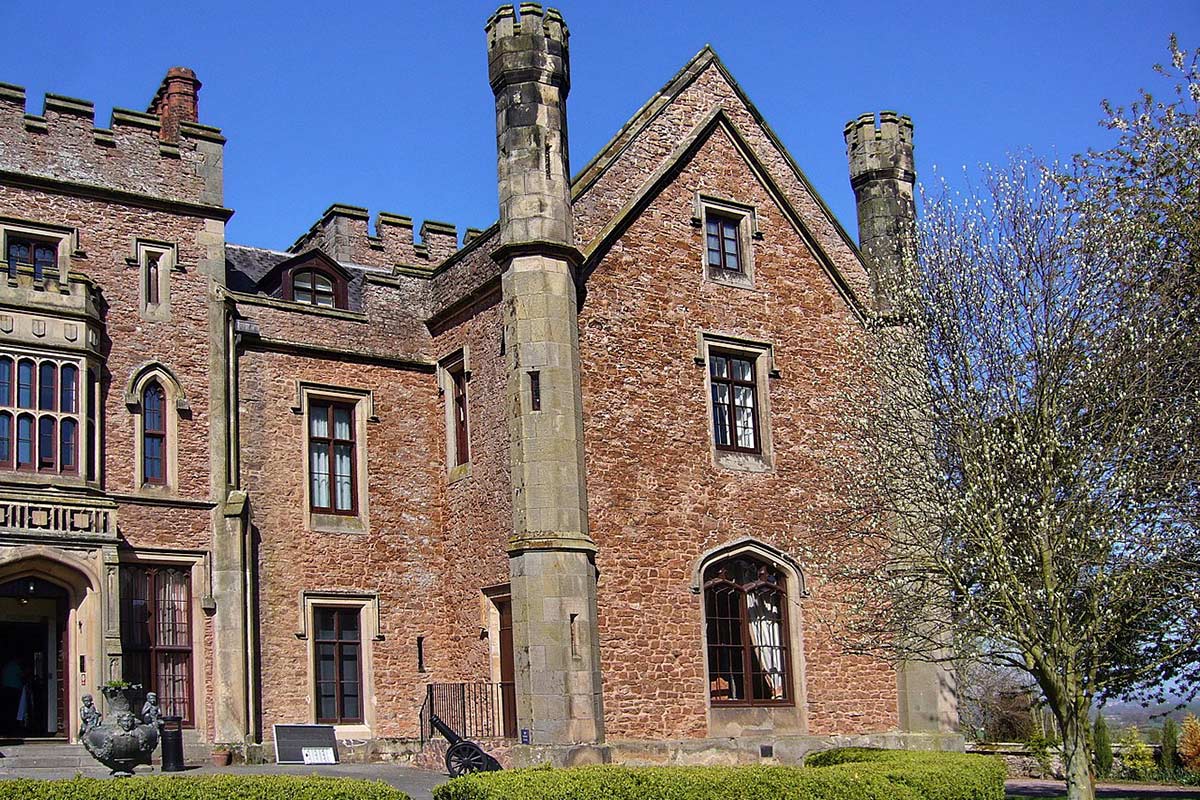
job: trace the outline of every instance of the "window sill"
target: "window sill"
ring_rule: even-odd
[[[358,516],[316,513],[310,512],[309,517],[309,529],[316,532],[358,534],[365,533],[369,530],[366,522]]]
[[[367,739],[372,738],[373,734],[371,726],[365,723],[344,724],[336,723],[334,725],[335,738],[340,741],[351,739]]]
[[[750,290],[755,290],[753,275],[746,272],[735,272],[710,268],[705,269],[705,277],[706,281],[719,285]]]
[[[453,467],[447,472],[447,484],[453,484],[471,477],[472,472],[471,463],[467,462]]]
[[[174,488],[168,484],[147,484],[143,483],[136,488],[135,493],[140,496],[161,498],[166,497],[172,497],[174,494]]]
[[[773,471],[773,466],[770,460],[763,454],[745,453],[730,451],[716,450],[714,458],[715,465],[720,468],[731,471],[754,473],[768,473]]]

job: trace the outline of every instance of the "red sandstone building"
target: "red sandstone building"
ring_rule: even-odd
[[[500,222],[483,232],[426,221],[415,239],[411,218],[363,209],[335,204],[285,252],[226,242],[221,132],[197,119],[198,81],[189,69],[171,69],[146,113],[116,109],[107,128],[97,128],[91,102],[47,94],[41,114],[28,113],[23,89],[0,83],[0,228],[7,265],[0,302],[0,736],[73,736],[81,696],[118,677],[153,688],[198,742],[269,743],[276,723],[332,722],[342,739],[370,741],[377,752],[410,752],[431,687],[469,697],[488,714],[473,731],[528,742],[512,759],[689,759],[719,748],[756,760],[764,743],[788,759],[835,735],[943,733],[953,724],[953,704],[937,671],[916,665],[900,669],[843,653],[818,621],[829,600],[811,554],[840,498],[818,455],[838,429],[837,385],[854,377],[853,345],[874,310],[869,265],[714,53],[704,48],[572,180],[566,154],[567,30],[554,10],[502,7],[487,25],[490,78],[497,102]],[[911,213],[912,123],[888,113],[851,122],[846,133],[864,237]],[[24,719],[13,714],[20,685],[32,690]]]

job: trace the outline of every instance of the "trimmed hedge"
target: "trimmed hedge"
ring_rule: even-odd
[[[596,766],[561,769],[538,768],[463,776],[433,789],[434,800],[641,800],[648,797],[658,800],[908,800],[1004,800],[1005,765],[997,758],[964,754],[873,750],[849,748],[812,756],[804,767],[768,766],[721,767],[638,767]]]
[[[7,800],[409,800],[408,795],[381,782],[316,776],[258,775],[165,776],[158,775],[116,779],[108,778],[78,778],[66,780],[0,780],[0,796]]]

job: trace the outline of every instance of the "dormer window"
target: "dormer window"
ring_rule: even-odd
[[[338,301],[345,296],[340,279],[321,270],[313,269],[302,269],[294,272],[292,276],[291,295],[295,302],[322,307],[335,308],[344,307],[344,303]]]

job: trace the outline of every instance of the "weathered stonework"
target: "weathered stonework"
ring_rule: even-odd
[[[82,407],[95,409],[94,475],[0,469],[0,583],[35,576],[67,591],[62,732],[77,730],[75,694],[123,674],[121,565],[169,565],[188,574],[194,728],[188,741],[237,743],[249,759],[268,751],[274,723],[317,722],[315,608],[350,609],[359,623],[361,714],[336,725],[354,758],[422,759],[420,710],[429,684],[513,682],[514,737],[496,748],[505,762],[758,762],[765,743],[784,761],[838,741],[954,747],[954,738],[907,736],[905,730],[942,730],[946,696],[931,697],[926,675],[847,655],[818,621],[831,598],[815,548],[844,502],[819,456],[839,432],[838,386],[857,378],[854,356],[867,316],[882,309],[864,259],[712,51],[702,49],[572,181],[567,156],[568,30],[557,12],[529,3],[500,9],[486,24],[490,82],[496,98],[499,223],[462,241],[454,225],[377,212],[336,202],[284,252],[225,243],[221,132],[198,122],[199,79],[184,67],[170,69],[146,113],[116,110],[109,128],[95,128],[91,102],[49,95],[41,115],[26,114],[24,90],[0,84],[0,234],[56,242],[57,264],[0,278],[0,351],[78,356],[98,380]],[[774,559],[788,573],[791,704],[750,709],[711,706],[700,573],[712,554],[743,546]],[[847,130],[864,245],[895,251],[896,220],[911,212],[911,123],[887,116],[878,134],[859,123]],[[744,346],[756,361],[765,446],[760,454],[731,456],[714,449],[705,348]],[[336,515],[315,507],[310,472],[310,408],[325,401],[352,408],[354,507]],[[702,201],[748,215],[739,229],[752,273],[724,281],[706,273]],[[167,467],[162,485],[145,481],[141,388],[153,376],[167,390]],[[330,306],[305,303],[295,273],[313,269],[339,283]],[[143,252],[167,253],[157,287],[168,300],[149,310]],[[467,459],[457,460],[454,368],[466,390]]]

